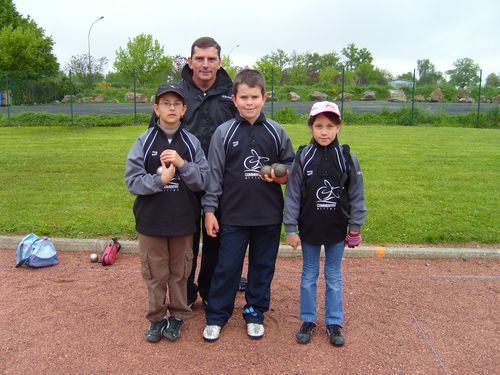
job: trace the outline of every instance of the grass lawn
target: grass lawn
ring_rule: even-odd
[[[499,197],[500,175],[500,135],[499,130],[435,127],[367,126],[345,126],[340,135],[341,143],[348,143],[359,159],[363,170],[368,210],[367,222],[363,229],[364,242],[375,244],[400,243],[500,243],[499,223],[500,201]],[[134,197],[127,192],[123,178],[126,155],[138,135],[146,129],[146,125],[118,127],[0,127],[0,234],[26,234],[31,232],[59,237],[105,238],[115,235],[125,238],[135,238],[134,220],[131,209]],[[300,144],[307,143],[310,138],[306,124],[285,125],[296,149]]]

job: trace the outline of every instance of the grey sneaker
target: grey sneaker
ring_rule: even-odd
[[[217,325],[207,325],[204,330],[203,333],[203,338],[207,341],[212,342],[218,340],[219,338],[222,327]]]
[[[164,318],[159,321],[151,323],[150,327],[144,336],[146,341],[154,343],[160,341],[161,337],[161,333],[164,328],[168,325],[168,321]]]
[[[341,333],[341,326],[336,324],[331,324],[326,326],[327,331],[329,335],[330,343],[335,346],[343,346],[345,342],[345,340]]]
[[[255,339],[261,339],[264,335],[264,326],[263,324],[255,323],[247,323],[247,333],[250,338]]]
[[[309,342],[311,338],[313,332],[316,326],[316,324],[312,322],[308,322],[304,321],[296,335],[297,342],[303,344],[305,344]]]
[[[163,337],[164,337],[172,341],[176,341],[180,336],[180,334],[181,328],[184,322],[182,319],[179,319],[172,316],[168,318],[168,325],[162,332]]]

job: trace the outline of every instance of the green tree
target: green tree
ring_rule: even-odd
[[[429,59],[423,59],[421,60],[417,60],[417,70],[419,78],[418,81],[419,84],[436,84],[444,78],[441,73],[436,70],[434,64],[431,63]]]
[[[70,61],[65,67],[66,72],[72,71],[76,78],[81,81],[86,81],[89,85],[91,82],[89,75],[89,60],[87,54],[82,54],[80,55],[76,55],[71,57]],[[108,61],[106,57],[103,57],[96,60],[91,55],[91,60],[90,62],[92,69],[91,71],[94,78],[101,79],[104,77],[104,71],[107,65]]]
[[[170,57],[164,55],[164,50],[157,40],[153,38],[151,34],[141,34],[128,41],[126,49],[120,47],[116,52],[116,57],[113,65],[116,70],[123,75],[132,77],[135,72],[139,84],[150,83],[156,83],[171,79],[173,71],[173,63]]]
[[[44,30],[37,25],[35,21],[31,20],[29,16],[25,18],[18,13],[15,6],[11,0],[0,0],[0,69],[3,71],[15,72],[10,74],[19,79],[25,79],[38,78],[42,76],[53,76],[57,74],[59,67],[57,60],[52,52],[53,44],[52,38],[45,36]]]
[[[339,71],[343,68],[342,67],[340,63],[340,58],[338,54],[334,52],[330,52],[325,54],[321,56],[321,60],[320,65],[322,70],[328,67],[335,69]]]
[[[413,81],[413,72],[407,72],[398,76],[397,79],[412,81]]]
[[[281,85],[282,79],[282,72],[281,68],[272,61],[269,55],[265,55],[265,56],[255,62],[254,69],[258,70],[265,77],[267,85],[271,85],[272,79],[274,79],[274,84],[280,83]]]
[[[479,79],[479,65],[469,58],[463,58],[455,61],[453,65],[454,65],[455,69],[448,70],[446,73],[450,76],[450,82],[456,86],[460,87],[473,86],[478,83]]]
[[[333,85],[335,82],[340,76],[340,72],[336,69],[334,67],[326,66],[320,71],[319,76],[319,82],[320,84],[325,86],[329,85]]]
[[[344,65],[346,70],[353,70],[357,68],[360,64],[367,63],[371,64],[373,60],[372,54],[365,48],[360,49],[356,47],[354,43],[351,43],[341,50],[341,52],[344,57]]]
[[[25,19],[19,14],[15,6],[11,0],[0,0],[0,29],[6,26],[12,26],[15,28],[22,25],[26,25],[29,21],[29,16]]]
[[[45,76],[55,76],[60,68],[56,58],[52,52],[53,42],[50,37],[45,37],[42,29],[37,27],[33,21],[30,22],[24,26],[15,27],[10,25],[3,27],[0,31],[0,66],[3,71],[9,71],[15,77],[19,79],[33,79]]]
[[[500,86],[500,76],[494,73],[490,73],[487,77],[485,86],[489,87],[493,87],[496,88]]]
[[[232,63],[230,56],[226,55],[223,55],[221,61],[221,65],[231,78],[233,80],[238,71],[238,67],[237,66],[233,66]]]
[[[360,64],[356,67],[355,72],[358,78],[357,80],[357,84],[362,85],[374,84],[385,85],[387,84],[388,80],[384,72],[385,71],[380,70],[376,68],[370,63],[365,62]]]

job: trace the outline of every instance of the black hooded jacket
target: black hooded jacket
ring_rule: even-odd
[[[197,87],[192,79],[193,72],[186,63],[182,71],[182,79],[179,83],[183,88],[186,100],[187,110],[182,121],[184,129],[195,135],[201,143],[203,150],[207,156],[211,137],[213,133],[218,126],[229,119],[234,118],[237,111],[235,106],[231,99],[232,89],[232,82],[226,71],[221,67],[217,73],[216,79],[213,85],[208,91],[204,92]],[[156,125],[156,116],[153,112],[149,127]]]

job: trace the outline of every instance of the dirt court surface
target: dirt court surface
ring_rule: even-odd
[[[241,315],[245,296],[239,292],[233,317],[223,330],[219,342],[205,343],[201,336],[205,323],[203,310],[199,301],[195,304],[193,317],[185,322],[180,339],[174,343],[163,340],[155,345],[145,342],[142,336],[149,324],[144,318],[147,302],[145,286],[141,278],[138,255],[122,253],[116,263],[109,267],[89,262],[89,252],[59,252],[60,264],[46,269],[15,268],[15,250],[1,250],[0,255],[0,374],[153,374],[158,373],[181,374],[492,374],[500,374],[500,332],[499,319],[500,261],[488,259],[448,260],[387,259],[369,258],[343,260],[346,346],[337,349],[329,344],[323,321],[324,282],[321,274],[318,291],[320,308],[318,327],[310,344],[300,345],[295,342],[295,334],[300,324],[298,317],[301,258],[279,258],[272,287],[271,308],[266,317],[264,338],[258,341],[249,339]]]

